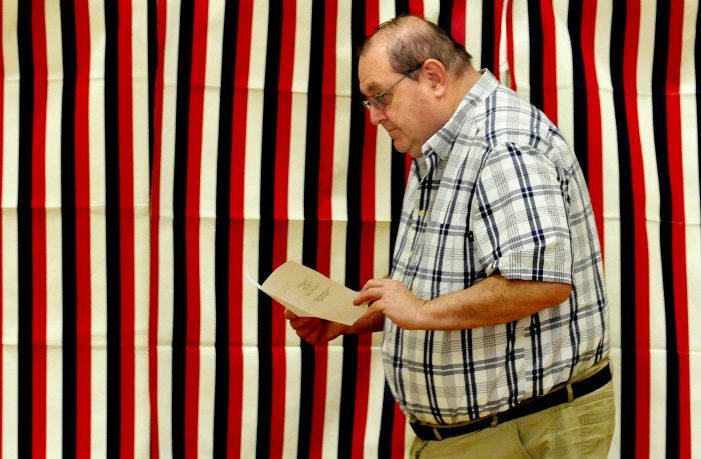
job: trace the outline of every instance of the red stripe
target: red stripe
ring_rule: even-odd
[[[557,102],[558,98],[557,89],[557,68],[555,21],[552,0],[543,0],[541,3],[541,16],[543,35],[543,98],[544,112],[556,125],[558,121],[558,111]]]
[[[494,0],[494,15],[493,19],[494,35],[494,54],[493,58],[494,66],[494,73],[498,78],[500,73],[499,71],[501,61],[500,58],[501,37],[502,29],[501,23],[503,8],[503,0]]]
[[[513,13],[513,2],[507,2],[506,19],[506,30],[507,52],[507,59],[510,76],[511,89],[515,91],[517,90],[515,67],[514,49]]]
[[[232,159],[230,169],[230,213],[231,217],[229,255],[229,305],[230,367],[229,392],[228,457],[239,457],[241,446],[241,428],[243,424],[242,404],[243,390],[243,343],[242,332],[243,322],[242,318],[243,290],[243,254],[245,217],[244,210],[245,184],[245,161],[246,157],[248,82],[252,28],[253,0],[239,2],[235,75],[235,87],[233,99],[232,140]]]
[[[394,405],[392,445],[391,452],[392,450],[391,457],[394,459],[403,459],[405,456],[404,452],[405,444],[406,417],[399,407],[399,404],[395,402]]]
[[[453,3],[453,7],[451,17],[452,21],[451,28],[451,34],[456,41],[464,46],[466,42],[466,2],[457,1]]]
[[[203,116],[207,41],[207,22],[208,0],[196,0],[194,8],[192,58],[190,81],[190,100],[188,148],[185,242],[188,268],[187,285],[187,327],[186,338],[187,342],[186,357],[187,368],[185,385],[185,454],[189,457],[196,457],[198,449],[199,427],[198,423],[199,415],[200,331],[201,314],[200,289],[200,204],[202,125]]]
[[[680,76],[684,6],[682,2],[671,2],[670,27],[667,73],[667,129],[669,170],[672,199],[672,240],[674,263],[673,281],[677,346],[679,362],[679,424],[680,458],[691,458],[690,370],[689,363],[688,311],[687,292],[686,251],[685,235],[686,225],[684,206],[684,180],[681,123]],[[677,388],[668,388],[669,391]]]
[[[121,420],[120,450],[123,456],[134,457],[135,381],[134,326],[134,213],[133,147],[132,86],[132,11],[130,2],[122,0],[119,4],[118,56],[119,98],[118,106],[119,128],[120,231],[121,309]]]
[[[159,288],[159,270],[160,264],[159,255],[160,231],[159,218],[160,214],[161,172],[161,157],[163,120],[164,56],[167,15],[167,2],[157,2],[157,41],[158,45],[157,58],[158,63],[155,78],[154,109],[154,138],[151,198],[150,257],[150,297],[149,326],[149,388],[151,420],[150,425],[150,436],[151,458],[155,459],[160,457],[158,403],[158,335],[159,312],[158,308]]]
[[[640,129],[637,110],[637,76],[636,72],[639,41],[640,13],[640,3],[636,0],[628,0],[626,8],[626,34],[624,56],[624,80],[626,109],[630,146],[633,195],[634,223],[635,254],[636,300],[636,412],[635,423],[636,453],[637,457],[649,457],[650,421],[650,359],[649,286],[649,265],[648,244],[646,228],[646,201],[642,150],[639,137]]]
[[[582,52],[587,94],[587,106],[588,128],[587,132],[588,142],[588,182],[591,199],[601,245],[602,255],[604,248],[603,191],[603,175],[602,132],[601,110],[599,96],[599,87],[596,73],[595,38],[596,14],[597,5],[596,0],[582,3],[582,21],[581,34]]]
[[[409,0],[409,13],[413,15],[424,16],[424,4],[423,0]]]
[[[91,435],[91,341],[92,334],[91,319],[91,306],[90,185],[90,142],[89,138],[90,56],[91,48],[89,14],[87,0],[76,0],[75,5],[76,36],[81,38],[76,42],[77,68],[75,114],[75,173],[76,203],[76,274],[77,278],[76,331],[77,356],[76,393],[76,456],[84,458],[90,457]]]
[[[47,282],[46,277],[46,206],[45,167],[47,88],[47,59],[44,3],[39,0],[34,0],[32,7],[32,27],[34,62],[34,115],[33,122],[34,130],[32,152],[32,260],[33,275],[32,290],[33,305],[32,324],[33,360],[32,383],[32,453],[37,457],[44,457],[46,453],[46,375]]]

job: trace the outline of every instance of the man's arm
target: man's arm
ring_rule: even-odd
[[[371,304],[364,318],[387,315],[394,323],[405,329],[454,330],[480,327],[505,323],[521,319],[541,310],[561,303],[567,299],[571,291],[571,285],[562,283],[516,280],[509,280],[500,275],[493,275],[467,289],[441,296],[429,301],[420,300],[407,288],[401,282],[387,279],[373,279],[367,282],[355,301],[357,305],[369,300]]]

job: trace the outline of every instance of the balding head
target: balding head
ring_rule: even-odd
[[[453,40],[448,34],[435,24],[417,16],[401,16],[392,19],[380,25],[372,35],[364,42],[359,51],[359,56],[363,56],[370,48],[381,42],[385,46],[391,68],[398,73],[405,73],[418,66],[427,59],[433,58],[441,62],[447,70],[459,76],[471,67],[471,57],[462,45]]]

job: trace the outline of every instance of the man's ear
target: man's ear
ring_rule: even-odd
[[[444,65],[439,61],[430,57],[424,63],[422,68],[424,76],[430,85],[431,89],[435,95],[440,96],[444,95],[447,89],[448,77],[448,72]]]

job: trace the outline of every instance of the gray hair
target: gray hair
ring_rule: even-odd
[[[361,56],[366,53],[377,36],[382,35],[388,40],[387,51],[389,62],[393,70],[399,73],[406,74],[419,67],[427,59],[432,58],[440,61],[450,72],[461,74],[471,66],[471,56],[466,50],[464,46],[454,40],[450,35],[437,25],[419,16],[406,16],[396,17],[383,23],[363,42],[357,55]]]

